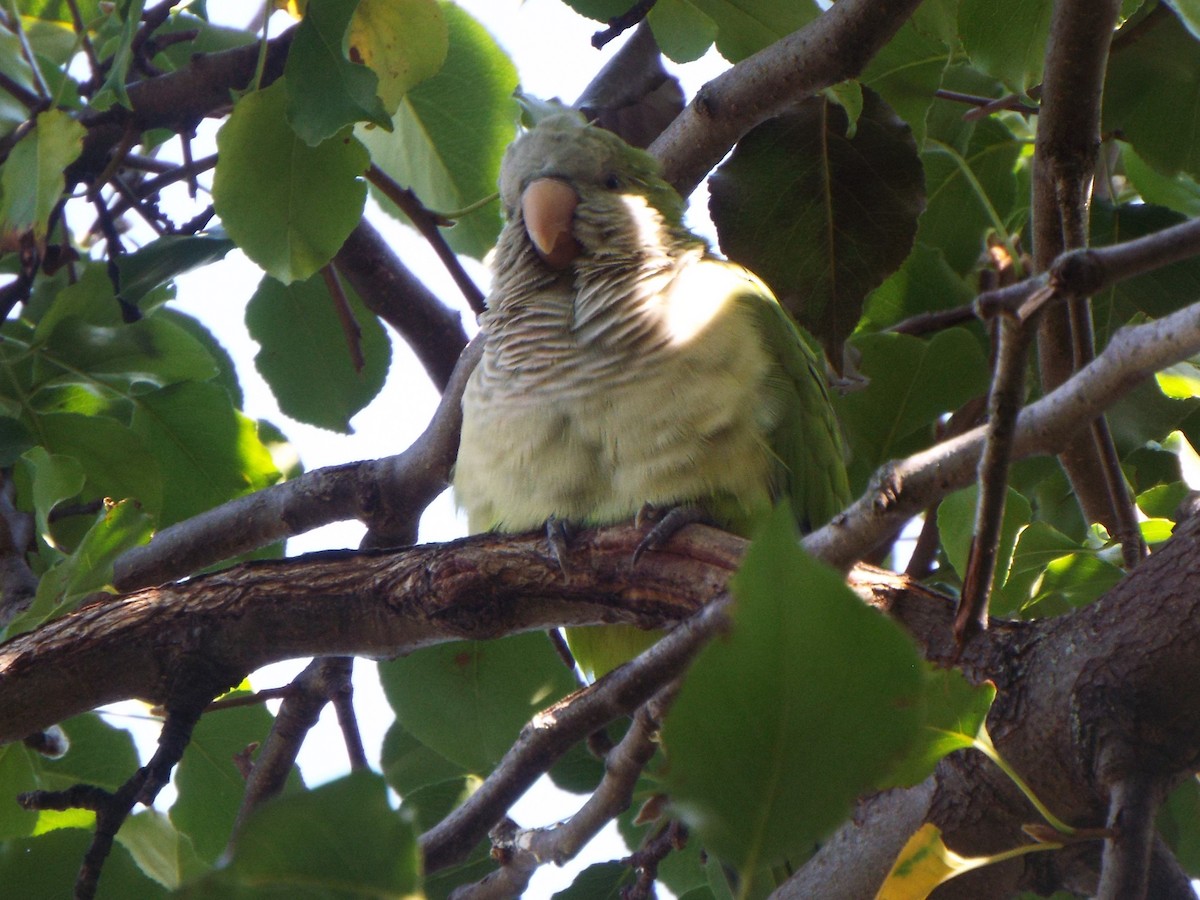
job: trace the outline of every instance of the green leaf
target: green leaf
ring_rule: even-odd
[[[957,669],[935,668],[932,664],[922,663],[923,686],[921,707],[923,714],[922,728],[906,756],[888,775],[887,779],[876,787],[909,786],[921,782],[931,773],[939,760],[950,752],[971,746],[970,736],[977,734],[982,727],[995,696],[995,687],[989,684],[971,686]]]
[[[107,34],[110,38],[100,43],[99,58],[107,58],[108,72],[100,90],[91,102],[99,109],[107,108],[113,100],[131,110],[131,102],[126,89],[129,68],[133,60],[132,42],[137,32],[146,0],[121,0],[108,11],[109,18],[101,32],[101,36]]]
[[[114,561],[126,550],[150,541],[153,522],[132,499],[114,503],[107,503],[74,551],[41,576],[33,604],[8,625],[8,634],[12,635],[29,630],[72,610],[94,593],[107,589],[114,592],[111,586]]]
[[[30,482],[35,520],[38,532],[48,544],[55,545],[50,533],[48,517],[57,504],[75,496],[83,489],[85,477],[82,465],[74,457],[61,455],[50,455],[42,446],[32,448],[22,455],[20,465],[27,471]]]
[[[1188,217],[1200,216],[1200,183],[1188,175],[1181,172],[1172,177],[1164,175],[1145,162],[1129,144],[1121,143],[1121,159],[1125,172],[1133,186],[1146,203],[1162,206]]]
[[[190,839],[199,858],[210,863],[215,862],[225,848],[246,786],[245,779],[234,762],[236,756],[243,754],[254,744],[263,742],[272,726],[273,718],[264,706],[243,706],[224,709],[204,715],[196,727],[174,777],[179,796],[170,809],[171,822]],[[295,791],[300,785],[299,776],[294,770],[288,777],[288,788]],[[246,692],[240,691],[226,696],[237,696]]]
[[[157,515],[161,508],[163,489],[162,469],[150,450],[135,433],[117,421],[103,416],[90,416],[73,413],[50,413],[38,417],[36,424],[43,445],[51,453],[74,457],[80,462],[87,477],[84,493],[86,499],[110,498],[115,500],[134,499],[147,514]]]
[[[235,246],[234,242],[222,234],[212,233],[204,235],[163,235],[133,252],[119,256],[117,262],[120,275],[121,299],[135,306],[146,295],[157,288],[169,283],[178,276],[222,259]]]
[[[985,120],[972,129],[965,151],[947,143],[930,138],[921,156],[925,167],[928,204],[921,220],[916,240],[928,246],[939,248],[951,268],[962,276],[970,273],[977,265],[986,248],[988,234],[995,234],[1003,239],[1012,230],[1009,221],[1017,196],[1015,168],[1023,146],[1004,126],[993,120]]]
[[[67,113],[60,110],[51,109],[38,114],[35,127],[21,138],[9,154],[0,174],[0,231],[22,233],[31,230],[36,240],[44,240],[47,234],[48,220],[65,189],[64,171],[81,153],[86,129]]]
[[[1200,176],[1200,144],[1193,138],[1200,121],[1200,107],[1194,100],[1200,93],[1200,42],[1172,15],[1161,15],[1143,21],[1137,28],[1137,39],[1115,43],[1109,62],[1104,90],[1102,129],[1105,133],[1115,133],[1134,147],[1141,158],[1164,175],[1173,176],[1181,170],[1193,176]]]
[[[60,791],[84,782],[110,791],[116,791],[138,768],[138,756],[129,733],[108,724],[95,713],[86,713],[59,724],[64,752],[54,759],[17,742],[0,747],[0,795],[10,798],[10,803],[0,804],[0,839],[47,833],[59,828],[94,828],[95,815],[91,811],[79,810],[59,811],[55,810],[27,811],[11,801],[17,794],[35,790]]]
[[[358,0],[309,0],[287,56],[284,73],[287,90],[287,118],[296,134],[313,148],[355,122],[366,121],[391,129],[391,119],[377,95],[378,77],[373,70],[362,64],[348,60],[343,46]]]
[[[965,280],[950,268],[940,250],[917,244],[899,269],[868,296],[863,316],[858,327],[863,332],[879,331],[918,314],[961,307],[973,301],[975,293]]]
[[[359,771],[307,792],[278,798],[256,810],[239,836],[229,866],[217,871],[185,893],[188,898],[226,898],[230,896],[340,898],[367,897],[407,897],[415,894],[419,886],[419,867],[416,835],[411,823],[388,806],[385,783],[377,774]]]
[[[137,386],[161,387],[182,381],[207,381],[219,372],[209,352],[192,336],[165,316],[154,315],[126,325],[110,326],[92,326],[73,316],[60,322],[41,349],[40,360],[47,376],[41,387],[75,384],[91,388],[102,385],[124,393]]]
[[[1120,282],[1095,296],[1093,301],[1098,343],[1103,344],[1114,329],[1121,327],[1137,311],[1155,319],[1193,302],[1200,291],[1200,260],[1192,258]],[[1100,246],[1119,243],[1150,234],[1184,221],[1182,215],[1163,208],[1146,204],[1125,204],[1115,207],[1102,201],[1092,204],[1091,233],[1093,245]]]
[[[690,669],[678,699],[664,722],[663,741],[668,761],[665,777],[674,808],[709,850],[750,878],[765,867],[805,851],[846,815],[855,796],[892,768],[914,739],[919,723],[920,677],[916,650],[895,624],[867,607],[847,588],[840,574],[818,563],[801,551],[789,512],[782,507],[752,545],[730,585],[736,599],[731,635],[707,646]]]
[[[989,365],[977,339],[964,329],[954,328],[938,333],[928,341],[905,335],[884,333],[856,335],[850,343],[861,355],[859,369],[870,381],[865,389],[832,398],[852,450],[851,485],[864,485],[871,472],[885,461],[903,457],[934,442],[933,426],[940,417],[986,392],[989,380]]]
[[[160,528],[272,483],[279,477],[268,450],[259,439],[254,423],[233,409],[225,390],[213,383],[183,382],[138,397],[131,427],[158,460],[162,471],[172,474],[165,482]]]
[[[1200,874],[1200,783],[1194,776],[1188,779],[1172,792],[1160,809],[1157,819],[1157,830],[1164,838],[1187,873],[1193,878]]]
[[[1174,11],[1182,23],[1194,37],[1200,38],[1200,4],[1195,0],[1165,0],[1164,4]]]
[[[340,134],[313,147],[298,138],[287,123],[284,112],[287,94],[286,79],[280,79],[269,87],[242,97],[217,135],[219,158],[213,185],[214,206],[230,236],[249,257],[271,275],[284,283],[308,278],[329,262],[361,217],[367,188],[361,177],[370,163],[364,148],[350,133]]]
[[[38,900],[73,896],[73,890],[80,864],[92,840],[90,831],[78,828],[56,830],[36,837],[0,843],[0,881],[7,896]],[[142,900],[156,900],[169,896],[163,887],[143,874],[123,847],[118,846],[106,857],[98,894],[99,900],[122,900],[127,897]]]
[[[1,29],[0,34],[0,72],[25,90],[36,93],[37,89],[32,68],[24,56],[18,36],[7,29]],[[18,126],[25,122],[29,115],[29,111],[23,104],[7,91],[1,91],[0,96],[0,136],[7,137]]]
[[[246,308],[246,322],[251,336],[261,345],[254,362],[274,393],[283,412],[297,420],[344,433],[351,433],[350,419],[376,396],[384,384],[391,358],[391,342],[376,316],[368,310],[349,285],[342,282],[352,326],[341,321],[335,302],[322,276],[315,276],[305,281],[285,285],[265,276]],[[360,352],[365,364],[356,370],[353,351]]]
[[[948,560],[960,577],[964,577],[975,530],[975,515],[978,502],[978,485],[973,485],[955,492],[943,499],[938,508],[937,519],[943,547]],[[999,591],[1004,587],[1018,536],[1023,528],[1031,522],[1032,510],[1028,501],[1018,492],[1010,488],[1007,492],[996,559],[992,590]]]
[[[456,5],[443,2],[440,7],[449,27],[450,41],[446,63],[436,75],[414,87],[405,96],[394,117],[394,134],[360,126],[355,131],[370,151],[372,161],[397,182],[412,189],[427,207],[444,212],[464,209],[496,192],[500,161],[506,146],[514,137],[519,112],[512,96],[517,86],[517,73],[511,62],[482,26]],[[494,245],[501,226],[499,203],[490,203],[466,215],[443,234],[454,251],[481,259]],[[401,217],[393,203],[382,201],[384,210]]]
[[[571,886],[552,895],[552,900],[620,900],[624,896],[623,889],[631,886],[633,881],[633,872],[630,867],[620,862],[614,861],[590,865],[577,875]]]
[[[718,31],[717,23],[692,0],[658,0],[650,10],[647,19],[659,47],[664,55],[678,63],[694,61],[705,54],[716,38]]]
[[[524,634],[493,641],[449,643],[419,650],[408,656],[379,664],[379,672],[385,693],[403,727],[428,747],[470,772],[486,772],[500,759],[532,716],[575,688],[574,678],[558,658],[544,634]]]
[[[821,10],[818,4],[804,0],[782,3],[777,0],[693,0],[696,6],[717,24],[718,32],[716,43],[720,54],[732,62],[738,62],[800,28],[817,17]]]
[[[380,760],[383,773],[390,787],[403,797],[408,797],[410,793],[424,787],[460,778],[464,775],[464,770],[433,751],[405,730],[399,722],[393,721],[385,735]]]
[[[436,0],[360,0],[351,20],[348,35],[350,47],[359,60],[374,71],[379,79],[378,92],[385,112],[389,117],[397,109],[405,93],[416,85],[437,73],[445,63],[449,48],[449,26]]]
[[[864,106],[854,138],[846,138],[847,119],[844,110],[819,96],[805,101],[796,112],[767,122],[747,134],[710,180],[710,209],[725,253],[763,278],[790,312],[823,342],[832,359],[840,359],[840,343],[851,333],[860,316],[865,296],[900,266],[911,249],[924,199],[923,175],[910,132],[873,91],[864,89]]]
[[[1040,82],[1052,5],[1041,0],[1016,0],[1003,4],[992,3],[987,0],[962,0],[959,15],[959,28],[963,45],[976,68],[1002,81],[1014,92],[1021,94]]]
[[[128,818],[122,825],[116,837],[118,843],[128,851],[142,872],[168,889],[177,890],[184,882],[205,872],[208,868],[197,855],[188,838],[177,830],[165,814],[150,808]]]
[[[909,20],[868,64],[860,78],[862,83],[878,93],[883,99],[911,129],[917,148],[923,146],[926,130],[925,120],[951,56],[950,49],[943,40],[922,32],[915,21]]]

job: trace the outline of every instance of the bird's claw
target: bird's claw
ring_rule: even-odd
[[[568,545],[575,532],[575,528],[569,520],[552,516],[546,520],[545,530],[550,551],[565,578],[569,578],[570,574],[568,563],[569,550]]]
[[[639,543],[633,554],[632,561],[635,566],[644,552],[661,548],[680,530],[687,525],[697,523],[712,524],[712,519],[706,512],[698,507],[686,505],[673,507],[664,511],[647,504],[637,514],[636,521],[639,526],[648,521],[657,520],[651,529]]]

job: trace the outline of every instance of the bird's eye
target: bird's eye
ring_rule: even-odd
[[[612,190],[617,190],[621,185],[620,178],[615,174],[609,174],[605,179],[604,184],[607,189]]]

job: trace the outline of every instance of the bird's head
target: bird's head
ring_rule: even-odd
[[[506,152],[500,173],[500,195],[508,221],[523,228],[541,259],[553,269],[567,269],[579,256],[618,247],[623,240],[644,243],[652,237],[637,232],[652,227],[680,228],[683,204],[678,194],[660,177],[657,161],[647,153],[631,147],[613,133],[584,123],[579,116],[566,113],[547,118],[517,139]]]

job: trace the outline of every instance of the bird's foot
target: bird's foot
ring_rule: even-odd
[[[545,529],[550,551],[565,578],[569,578],[570,573],[568,563],[569,550],[568,545],[576,530],[574,525],[567,519],[550,516],[546,522]]]
[[[647,551],[660,549],[680,530],[687,525],[696,523],[714,524],[711,516],[701,508],[690,505],[675,506],[664,510],[646,503],[637,514],[635,521],[639,527],[653,520],[654,525],[638,545],[633,554],[633,564],[636,565],[642,554]]]

